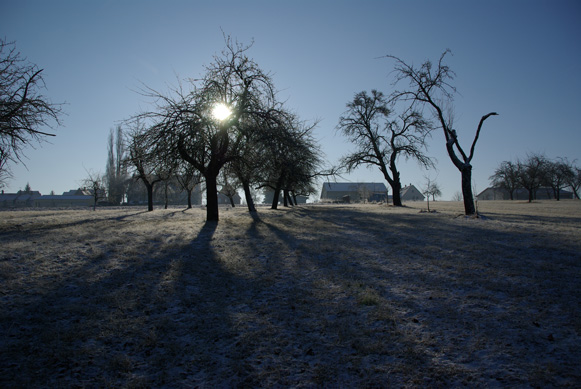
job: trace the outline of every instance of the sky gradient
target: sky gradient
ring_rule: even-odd
[[[280,98],[304,120],[321,120],[315,133],[331,165],[353,148],[335,129],[346,105],[358,91],[377,89],[389,95],[393,89],[393,61],[381,57],[390,54],[417,65],[428,59],[436,60],[448,47],[453,53],[446,61],[457,75],[453,83],[459,92],[454,101],[455,124],[462,146],[469,150],[481,115],[494,111],[500,114],[485,121],[472,164],[474,186],[477,193],[489,186],[489,177],[501,161],[525,157],[527,153],[543,153],[550,158],[580,159],[581,131],[578,119],[581,108],[581,1],[244,1],[199,2],[193,1],[54,1],[0,0],[0,36],[15,43],[18,51],[42,69],[47,88],[45,94],[55,103],[65,102],[63,123],[49,143],[26,150],[26,165],[12,165],[14,177],[3,190],[13,193],[27,184],[44,194],[60,193],[80,186],[88,171],[105,173],[108,134],[119,122],[149,107],[148,100],[136,92],[143,84],[163,92],[178,79],[197,78],[224,46],[223,31],[243,43],[255,42],[248,53],[264,70],[272,73]],[[439,183],[446,201],[460,190],[460,174],[446,155],[443,131],[435,130],[429,143],[428,154],[437,160],[437,170],[423,171],[414,160],[399,159],[402,183],[423,187],[426,174]],[[344,180],[385,182],[379,170],[362,168],[346,176]]]

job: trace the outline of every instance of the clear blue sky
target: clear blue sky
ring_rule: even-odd
[[[575,1],[273,1],[55,1],[0,0],[0,36],[16,43],[18,51],[44,70],[47,94],[53,102],[66,102],[63,123],[50,143],[26,151],[28,167],[13,166],[14,178],[5,190],[9,192],[24,188],[26,184],[46,195],[53,189],[57,194],[79,186],[87,170],[105,172],[108,132],[120,121],[147,107],[147,101],[135,92],[142,83],[162,91],[177,78],[198,77],[224,45],[222,30],[242,42],[255,41],[250,54],[264,70],[271,71],[282,99],[304,119],[322,119],[316,133],[331,164],[350,150],[350,145],[335,130],[339,117],[356,92],[374,88],[390,94],[393,62],[379,57],[390,53],[418,66],[427,58],[435,60],[447,47],[454,53],[447,61],[457,75],[454,83],[460,93],[455,100],[456,127],[465,149],[469,149],[480,117],[494,110],[501,115],[487,120],[473,160],[475,189],[479,192],[488,186],[490,176],[501,161],[524,157],[528,151],[544,153],[551,158],[566,157],[571,160],[581,157],[581,129],[578,118],[581,108],[581,2]],[[438,160],[437,171],[424,172],[414,161],[400,160],[403,182],[423,186],[427,173],[443,188],[443,200],[460,190],[460,175],[446,155],[443,134],[439,130],[433,134],[428,153]],[[384,181],[378,170],[361,169],[345,178],[352,181]]]

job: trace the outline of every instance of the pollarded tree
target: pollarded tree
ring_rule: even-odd
[[[519,179],[519,169],[518,164],[508,161],[503,161],[500,165],[495,171],[493,175],[489,177],[493,186],[501,188],[506,190],[509,192],[510,200],[514,200],[514,194],[515,190],[519,188],[520,184]]]
[[[59,117],[62,113],[61,104],[54,104],[41,94],[45,86],[42,74],[43,70],[34,65],[27,62],[16,50],[14,43],[0,39],[0,183],[11,176],[8,163],[22,161],[24,148],[36,142],[41,142],[45,137],[54,136],[54,134],[40,130],[45,127],[50,128],[60,124]]]
[[[392,189],[393,195],[393,202],[395,206],[402,206],[400,194],[401,190],[401,181],[397,163],[400,156],[407,158],[413,158],[426,168],[433,166],[431,159],[425,154],[426,146],[425,140],[432,128],[430,123],[424,119],[420,112],[409,107],[394,119],[389,119],[394,112],[388,108],[388,104],[382,92],[372,90],[370,96],[365,91],[357,93],[352,101],[347,104],[348,111],[339,120],[338,129],[356,146],[356,150],[352,153],[343,157],[341,163],[347,170],[351,171],[361,165],[377,166]]]
[[[392,99],[408,99],[414,104],[428,107],[432,112],[435,119],[444,132],[447,153],[453,164],[461,172],[461,185],[466,216],[476,214],[472,189],[472,160],[474,156],[475,148],[483,123],[491,116],[498,114],[495,112],[491,112],[481,117],[468,154],[460,145],[457,132],[453,127],[453,119],[450,107],[456,90],[451,84],[455,74],[444,62],[445,56],[451,51],[447,50],[440,56],[436,66],[430,60],[426,61],[419,67],[408,64],[397,57],[389,55],[386,57],[395,60],[396,84],[407,81],[408,85],[404,90],[393,92]]]

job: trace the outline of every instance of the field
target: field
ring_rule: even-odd
[[[317,387],[579,387],[581,383],[581,201],[511,202],[479,202],[482,218],[463,218],[459,202],[429,203],[436,213],[419,212],[425,203],[396,208],[383,205],[318,205],[276,210],[260,209],[254,218],[242,208],[222,209],[220,223],[205,223],[204,209],[174,209],[146,212],[140,208],[84,210],[0,211],[0,387]]]

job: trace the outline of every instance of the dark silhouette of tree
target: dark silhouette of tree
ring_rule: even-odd
[[[96,211],[96,206],[99,200],[104,198],[106,193],[105,189],[104,178],[102,174],[90,171],[86,171],[87,176],[83,181],[83,186],[89,189],[91,194],[93,198],[93,211]]]
[[[274,88],[270,76],[261,70],[257,63],[248,57],[246,53],[250,46],[243,46],[227,37],[225,49],[207,68],[202,80],[191,80],[191,91],[185,92],[181,85],[170,95],[159,93],[150,89],[145,92],[157,100],[157,110],[139,116],[153,121],[146,139],[153,153],[163,158],[174,158],[176,154],[199,171],[204,178],[206,186],[207,210],[207,221],[215,221],[219,219],[217,180],[221,167],[239,157],[239,148],[247,128],[242,124],[248,116],[262,115],[266,101],[274,101]],[[213,113],[217,106],[229,108],[231,115],[218,119]]]
[[[400,173],[397,167],[398,158],[402,156],[415,159],[423,166],[427,168],[433,166],[431,159],[423,152],[426,148],[425,138],[431,132],[431,124],[425,120],[420,112],[409,107],[394,119],[389,120],[393,113],[388,107],[384,94],[373,89],[370,96],[365,91],[357,93],[352,101],[347,104],[348,111],[339,120],[338,129],[357,147],[354,152],[342,158],[341,163],[349,172],[361,165],[377,166],[392,189],[393,195],[393,202],[395,206],[402,206],[401,197],[401,184]]]
[[[179,164],[176,170],[176,179],[181,189],[185,190],[187,194],[187,209],[192,209],[192,193],[196,186],[200,184],[202,180],[201,174],[190,164],[184,162],[184,163]]]
[[[519,175],[519,169],[518,165],[512,162],[508,161],[503,161],[500,165],[495,171],[494,174],[489,177],[493,186],[507,190],[510,196],[510,200],[514,200],[514,192],[518,189],[520,184]]]
[[[397,57],[391,55],[385,56],[395,61],[396,83],[407,82],[407,88],[401,91],[395,91],[392,95],[393,99],[406,99],[417,105],[430,108],[436,121],[443,130],[446,142],[446,150],[453,164],[461,172],[461,185],[463,196],[465,215],[472,215],[476,213],[472,190],[472,167],[471,163],[474,156],[475,147],[484,121],[497,113],[491,112],[481,117],[477,130],[468,153],[460,146],[457,133],[453,126],[453,119],[451,105],[456,89],[450,84],[456,74],[444,63],[445,56],[451,51],[446,50],[435,65],[430,60],[426,61],[419,67],[408,64]]]
[[[262,140],[264,147],[263,151],[269,162],[264,171],[264,181],[261,187],[267,187],[274,191],[271,209],[277,209],[281,194],[284,206],[293,205],[297,192],[304,195],[311,191],[315,179],[323,175],[330,174],[323,170],[323,154],[313,136],[312,132],[316,128],[317,122],[310,124],[301,120],[294,114],[281,111],[278,120],[271,126],[265,129]]]
[[[544,155],[538,154],[531,154],[523,161],[517,161],[519,183],[521,187],[525,188],[528,192],[528,203],[532,202],[536,197],[536,193],[546,179],[546,174],[548,166],[548,160]]]
[[[233,208],[235,207],[235,203],[234,199],[238,192],[238,181],[236,177],[227,165],[226,167],[222,169],[219,179],[219,184],[220,188],[219,193],[225,196],[229,199],[230,203]]]
[[[43,70],[30,63],[17,52],[14,43],[0,39],[0,183],[12,176],[9,167],[10,162],[22,162],[24,148],[55,134],[39,130],[44,127],[51,129],[60,124],[59,117],[62,113],[61,104],[53,104],[41,93],[45,86],[42,74]]]
[[[580,199],[579,192],[581,185],[581,169],[573,164],[566,161],[569,166],[570,171],[571,169],[571,174],[567,176],[567,183],[573,192],[575,196],[575,198]]]
[[[570,185],[571,179],[575,174],[570,164],[564,159],[560,158],[555,161],[547,161],[544,182],[546,184],[553,190],[554,197],[558,202],[560,199],[560,191]]]
[[[134,176],[134,180],[141,180],[145,186],[147,191],[148,205],[148,211],[153,211],[153,191],[155,184],[161,182],[162,178],[156,175],[156,171],[159,159],[155,155],[150,153],[145,138],[147,133],[142,126],[140,122],[136,122],[134,127],[129,135],[129,140],[127,162],[135,169]]]

